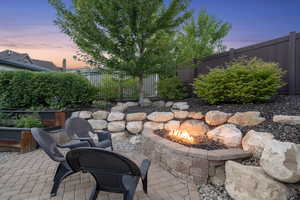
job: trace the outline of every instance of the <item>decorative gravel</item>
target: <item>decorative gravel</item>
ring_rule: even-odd
[[[220,186],[216,186],[211,184],[203,184],[205,185],[200,185],[199,188],[200,199],[203,200],[232,200],[232,198],[230,197],[225,189],[224,185]]]

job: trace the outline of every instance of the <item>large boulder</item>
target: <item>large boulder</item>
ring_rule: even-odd
[[[250,112],[238,112],[233,115],[233,116],[228,119],[228,123],[237,124],[235,125],[244,126],[254,126],[259,124],[265,121],[265,118],[261,117],[260,116],[260,112],[252,111],[248,111]]]
[[[231,161],[227,161],[225,166],[226,176],[225,187],[229,195],[235,200],[287,200],[288,196],[288,189],[282,184],[276,181],[267,175],[261,167],[247,166],[242,165],[236,162]]]
[[[88,111],[80,111],[80,112],[78,117],[84,119],[91,119],[92,117],[92,112]]]
[[[169,121],[164,125],[164,129],[167,130],[175,130],[180,128],[180,121],[175,120],[171,120]]]
[[[228,147],[239,147],[241,146],[242,134],[241,132],[235,125],[231,124],[224,124],[226,125],[222,125],[212,130],[207,133],[208,138],[221,143]]]
[[[244,151],[251,152],[255,157],[260,158],[261,155],[264,149],[265,145],[268,141],[273,139],[274,137],[271,133],[265,132],[257,132],[253,130],[251,130],[243,137],[242,142],[242,146]]]
[[[186,119],[188,117],[189,113],[188,111],[183,111],[173,110],[174,116],[175,118],[180,119]]]
[[[142,121],[146,119],[147,115],[146,113],[142,112],[138,113],[133,113],[127,114],[126,119],[126,121]]]
[[[144,128],[146,128],[154,130],[160,130],[164,129],[164,123],[151,122],[149,121],[144,123]]]
[[[140,106],[143,107],[148,107],[152,105],[152,101],[150,99],[146,98],[145,97],[141,103],[140,101]]]
[[[125,114],[120,112],[111,112],[108,116],[107,120],[110,121],[120,121],[124,119]]]
[[[178,110],[188,110],[189,108],[189,106],[187,102],[177,102],[173,104],[172,108]]]
[[[94,130],[99,130],[106,129],[107,127],[107,121],[105,120],[97,120],[91,119],[87,121],[91,124],[91,125]]]
[[[174,114],[171,112],[154,112],[150,114],[147,117],[148,120],[156,122],[165,122],[173,119],[174,118]]]
[[[103,120],[107,119],[107,117],[109,113],[110,112],[104,111],[97,111],[92,114],[93,118],[93,119],[98,120]]]
[[[274,178],[283,182],[290,183],[295,183],[300,181],[300,150],[299,146],[293,143],[287,142],[281,142],[274,140],[272,140],[267,142],[264,149],[260,160],[260,164],[267,174]]]
[[[187,120],[183,122],[180,126],[180,130],[185,131],[186,131],[192,136],[196,137],[200,136],[204,136],[209,130],[209,128],[203,121],[191,119],[192,120]]]
[[[112,121],[114,122],[109,122],[108,125],[108,130],[114,132],[121,132],[125,130],[125,121]]]
[[[124,104],[128,107],[138,106],[139,104],[136,102],[127,102]]]
[[[188,116],[188,118],[197,119],[199,120],[204,118],[204,115],[200,112],[190,112]]]
[[[210,125],[215,126],[220,125],[226,123],[229,118],[231,115],[231,114],[219,111],[210,111],[206,113],[205,118],[206,123]]]
[[[280,115],[276,115],[274,116],[273,117],[273,121],[279,123],[287,124],[292,125],[299,125],[300,123],[300,116],[296,116]]]
[[[126,128],[130,133],[137,134],[141,132],[143,128],[143,122],[141,121],[131,121],[133,122],[128,122],[126,126]]]

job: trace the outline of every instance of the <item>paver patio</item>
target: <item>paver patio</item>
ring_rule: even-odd
[[[52,181],[55,171],[57,165],[54,161],[50,160],[46,154],[41,150],[39,149],[29,153],[14,155],[10,157],[8,161],[0,163],[0,200],[40,200],[44,199],[59,200],[84,200],[88,198],[94,183],[92,176],[88,174],[78,173],[71,176],[64,180],[60,187],[56,197],[50,198],[50,192],[52,185]],[[148,195],[143,194],[140,182],[135,195],[135,200],[199,200],[199,195],[195,185],[182,180],[175,177],[171,174],[157,165],[156,163],[152,163],[149,173],[148,191]],[[128,156],[129,157],[139,164],[146,158],[137,151],[127,152],[118,149],[117,151]],[[100,192],[98,199],[105,200],[119,200],[123,199],[121,194],[108,193],[104,192]]]

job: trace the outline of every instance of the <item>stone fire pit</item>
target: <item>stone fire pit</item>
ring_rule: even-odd
[[[215,181],[219,181],[216,179],[222,179],[224,169],[224,165],[227,160],[236,160],[246,158],[251,156],[251,153],[246,152],[239,148],[233,148],[218,150],[206,150],[194,148],[190,148],[161,137],[155,134],[153,130],[149,129],[144,129],[141,144],[141,152],[148,156],[152,160],[159,163],[162,167],[169,171],[178,177],[191,180],[196,184],[207,183],[209,179],[215,179]]]

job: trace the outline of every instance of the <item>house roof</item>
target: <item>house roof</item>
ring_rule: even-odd
[[[21,69],[25,69],[33,71],[51,71],[50,69],[40,66],[33,64],[21,62],[13,60],[7,59],[1,59],[0,57],[0,64],[8,65],[13,67]]]
[[[30,64],[38,66],[49,69],[48,71],[60,71],[63,69],[59,67],[58,67],[53,63],[49,61],[40,60],[36,59],[32,59],[28,54],[24,53],[20,53],[10,50],[7,50],[0,52],[0,59],[8,60],[11,61],[15,61],[21,63]]]

